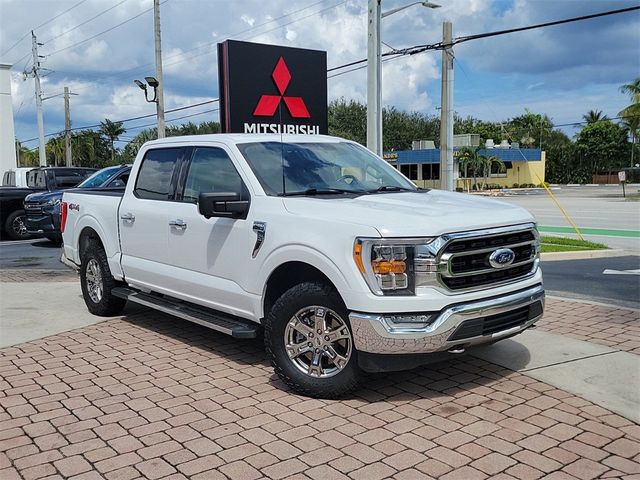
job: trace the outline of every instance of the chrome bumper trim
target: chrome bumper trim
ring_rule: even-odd
[[[533,287],[498,298],[457,304],[442,310],[434,322],[424,328],[399,328],[389,324],[385,319],[385,315],[353,312],[349,315],[356,348],[361,351],[372,353],[396,354],[413,353],[428,353],[447,350],[457,345],[469,346],[494,341],[502,337],[515,334],[529,327],[539,319],[541,315],[527,321],[521,325],[488,335],[449,341],[447,340],[460,324],[467,320],[504,313],[541,301],[544,306],[544,287],[540,284]]]

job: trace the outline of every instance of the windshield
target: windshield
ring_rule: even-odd
[[[114,166],[105,168],[94,173],[84,181],[78,185],[78,188],[95,188],[100,186],[119,170],[120,170],[121,166]]]
[[[351,193],[358,194],[388,191],[417,191],[416,186],[401,175],[394,168],[359,145],[345,142],[335,143],[299,143],[257,142],[253,143],[238,144],[238,147],[268,195],[272,196],[327,193]]]

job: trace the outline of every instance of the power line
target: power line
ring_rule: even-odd
[[[148,12],[153,11],[153,7],[151,7],[131,17],[126,20],[107,29],[78,42],[69,46],[59,49],[51,53],[47,54],[47,57],[50,57],[61,52],[75,48],[89,41],[109,32],[138,18]],[[161,2],[161,5],[169,1],[170,0],[165,0]]]
[[[557,21],[516,28],[461,37],[456,38],[450,45],[446,45],[441,42],[424,45],[420,45],[383,53],[382,56],[390,57],[382,61],[392,60],[403,56],[419,54],[429,50],[440,50],[463,42],[540,28],[581,21],[606,16],[630,12],[636,10],[640,10],[640,6],[635,6],[622,9],[614,10],[583,16],[570,18]],[[362,59],[338,66],[329,68],[327,73],[352,66],[360,65],[368,61],[366,59]],[[170,110],[164,111],[167,113],[183,110],[210,103],[218,102],[218,98],[192,105],[185,106]],[[151,114],[117,121],[122,123],[126,122],[155,116],[155,114]],[[144,11],[120,24],[113,27],[107,31],[111,30],[134,19],[152,9]],[[363,66],[329,76],[331,78],[357,70]],[[100,123],[92,126],[77,127],[71,130],[87,129],[99,127]],[[344,2],[339,3],[308,16],[314,15],[328,9],[334,8]],[[21,143],[26,143],[36,139],[29,139]],[[58,134],[56,133],[45,135],[47,137]],[[91,37],[93,38],[106,32],[106,31]],[[281,28],[288,24],[284,24],[276,28]],[[569,126],[575,124],[559,125],[560,126]],[[83,43],[91,39],[87,39],[79,43]],[[164,0],[165,3],[170,0]]]
[[[88,0],[80,0],[79,2],[43,23],[30,30],[17,41],[8,49],[0,53],[0,56],[3,56],[9,52],[19,44],[23,40],[28,37],[32,30],[34,31],[55,20],[61,16],[67,13],[73,9],[86,2]],[[20,60],[19,61],[13,63],[18,63]]]
[[[122,0],[116,4],[109,8],[102,11],[96,15],[81,23],[55,36],[44,41],[43,43],[47,43],[57,39],[73,31],[98,18],[108,12],[114,9],[129,0]]]

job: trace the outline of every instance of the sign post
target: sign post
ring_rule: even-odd
[[[218,57],[221,131],[225,133],[324,134],[328,134],[327,77],[327,52],[228,40],[218,45]]]
[[[623,193],[623,198],[626,198],[625,186],[626,180],[626,172],[624,171],[619,171],[618,174],[619,181],[622,185]]]

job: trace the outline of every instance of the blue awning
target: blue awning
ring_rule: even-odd
[[[388,152],[384,152],[384,159],[391,161],[396,161],[400,164],[437,164],[440,160],[440,149],[429,149],[427,150],[408,150]],[[495,156],[505,162],[516,162],[541,161],[541,149],[505,149],[495,148],[493,149],[483,149],[479,151],[479,155],[490,156]],[[454,157],[459,150],[460,149],[454,149]]]

